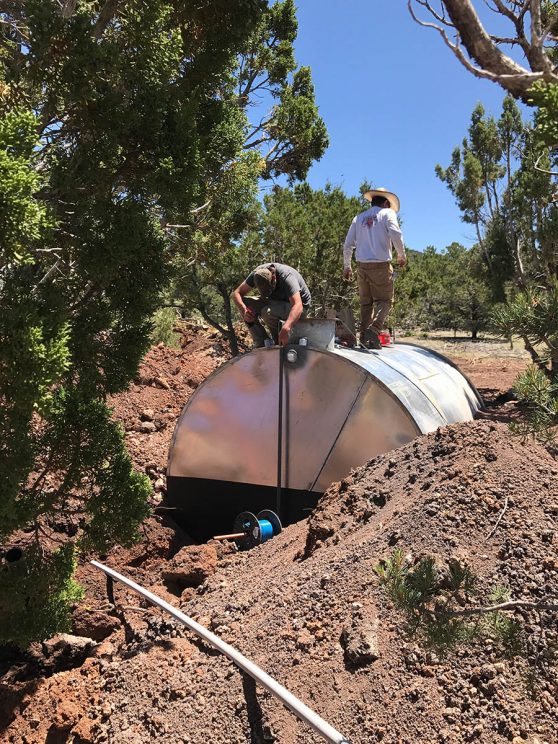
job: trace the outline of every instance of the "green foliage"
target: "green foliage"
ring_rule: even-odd
[[[246,236],[259,228],[261,206],[257,200],[259,181],[284,175],[290,183],[305,178],[312,162],[320,158],[328,145],[325,125],[318,113],[309,67],[297,68],[293,46],[297,31],[294,0],[278,0],[265,10],[243,44],[236,69],[221,85],[221,96],[225,109],[234,115],[234,121],[225,133],[230,146],[229,158],[217,173],[209,174],[205,182],[207,199],[186,226],[174,236],[175,246],[173,298],[187,311],[195,309],[229,341],[234,355],[239,350],[230,298],[231,292],[264,257],[259,242]]]
[[[66,625],[65,615],[75,592],[70,581],[74,549],[106,550],[116,543],[129,544],[138,538],[138,526],[148,511],[149,480],[134,471],[120,429],[112,420],[106,399],[127,387],[150,343],[151,319],[171,274],[175,246],[165,224],[191,224],[193,209],[216,197],[223,183],[244,205],[228,211],[226,230],[238,224],[261,167],[258,157],[243,154],[248,117],[232,94],[239,58],[269,10],[264,0],[201,0],[193,4],[156,0],[131,0],[125,4],[92,2],[62,3],[25,0],[4,7],[0,13],[0,448],[0,541],[8,546],[23,529],[34,538],[25,551],[25,569],[39,588],[27,621],[14,602],[0,608],[4,640],[18,627],[17,639],[41,638]],[[49,552],[52,522],[62,515],[83,525],[76,537],[57,553]],[[0,596],[9,596],[11,572],[0,570]]]
[[[455,242],[439,253],[431,246],[422,253],[409,251],[407,268],[396,272],[396,301],[392,316],[393,322],[399,327],[405,329],[423,328],[428,330],[441,329],[466,330],[476,339],[479,332],[487,328],[489,323],[489,311],[492,305],[490,287],[486,269],[477,249],[468,250]]]
[[[406,591],[405,578],[406,574],[405,557],[403,550],[397,547],[390,557],[376,566],[375,570],[380,579],[380,583],[384,586],[387,595],[394,604],[399,607],[406,607]]]
[[[327,185],[324,189],[314,190],[306,182],[291,189],[276,187],[264,201],[265,211],[258,233],[249,234],[248,241],[259,242],[261,252],[266,256],[266,260],[282,262],[297,268],[303,276],[311,289],[313,298],[313,313],[324,318],[327,307],[338,309],[351,305],[355,296],[354,284],[345,282],[342,277],[343,267],[341,247],[352,219],[362,208],[360,199],[346,196],[340,188]]]
[[[2,238],[0,245],[0,265],[12,262],[23,263],[32,261],[29,247],[39,240],[43,231],[49,224],[47,207],[33,199],[33,194],[40,186],[40,178],[32,163],[33,149],[37,145],[36,120],[32,113],[23,109],[13,109],[0,119],[0,234]]]
[[[545,445],[556,450],[556,433],[555,429],[558,418],[558,384],[550,379],[541,369],[532,365],[515,380],[514,389],[526,408],[526,415],[525,419],[511,425],[512,430],[524,438],[534,436]]]
[[[463,613],[468,600],[478,592],[478,580],[469,567],[455,559],[450,559],[442,569],[432,556],[426,556],[414,562],[399,548],[393,551],[392,555],[375,567],[381,585],[391,601],[404,615],[406,632],[421,639],[426,646],[434,648],[442,654],[462,643],[469,643],[478,638],[489,637],[499,642],[509,653],[520,653],[522,648],[521,628],[515,619],[507,616],[502,611],[482,612],[469,616]],[[509,600],[509,591],[497,586],[492,592],[489,599],[491,605]]]
[[[515,334],[521,335],[530,350],[535,363],[516,379],[514,389],[525,408],[526,415],[525,420],[513,425],[512,429],[523,437],[533,435],[546,445],[554,447],[556,438],[555,427],[558,420],[558,280],[552,278],[545,287],[535,287],[517,294],[508,304],[496,308],[493,314],[493,325],[503,336],[510,337]]]
[[[540,83],[532,88],[532,101],[540,106],[535,118],[535,129],[523,122],[516,104],[509,95],[504,101],[502,115],[497,122],[485,116],[481,106],[473,112],[469,136],[453,154],[451,165],[445,170],[437,166],[437,173],[453,193],[466,221],[475,225],[493,302],[499,303],[492,314],[493,326],[505,337],[520,336],[531,356],[535,368],[520,377],[515,386],[528,411],[528,419],[515,428],[523,434],[533,433],[548,444],[553,441],[552,431],[558,405],[554,399],[558,374],[558,209],[555,196],[556,150],[549,149],[558,143],[558,87]]]
[[[547,287],[533,287],[524,292],[519,293],[505,306],[499,309],[495,316],[495,322],[505,333],[522,334],[531,345],[542,347],[536,359],[543,364],[549,364],[551,372],[558,374],[558,327],[555,322],[558,317],[558,280],[552,279]]]
[[[462,213],[463,221],[475,226],[479,246],[488,272],[495,302],[505,298],[504,284],[510,279],[510,266],[516,271],[522,271],[526,256],[520,252],[519,244],[524,237],[519,235],[520,227],[532,238],[532,229],[524,218],[526,190],[521,193],[518,184],[519,171],[516,164],[521,158],[529,136],[529,127],[522,121],[519,109],[512,97],[508,95],[504,100],[501,117],[497,120],[486,115],[482,105],[478,104],[472,114],[468,135],[452,154],[451,164],[445,169],[437,164],[435,173],[449,187]]]
[[[21,560],[3,563],[0,569],[0,581],[3,590],[0,601],[0,643],[11,642],[23,648],[36,638],[47,637],[58,632],[71,632],[69,612],[73,604],[83,596],[83,591],[72,578],[75,570],[75,559],[74,550],[71,545],[67,545],[49,554],[45,554],[35,545],[25,552]]]
[[[320,159],[328,144],[327,130],[323,121],[318,115],[318,111],[314,101],[314,89],[311,79],[310,67],[303,67],[295,72],[292,82],[284,84],[280,92],[280,102],[275,109],[273,117],[265,127],[270,135],[277,139],[278,146],[268,164],[266,175],[271,177],[286,173],[291,182],[304,179],[313,161]]]
[[[170,347],[178,347],[179,334],[174,330],[177,319],[177,314],[175,308],[160,308],[154,315],[152,321],[151,342],[155,345],[162,343]]]
[[[483,624],[484,630],[487,636],[500,640],[507,652],[512,656],[519,655],[523,650],[523,629],[517,619],[503,612],[495,611],[485,615],[483,619]],[[491,592],[489,598],[490,605],[496,605],[511,601],[511,595],[508,587],[502,586],[495,586]]]
[[[552,84],[547,84],[542,81],[535,84],[531,89],[532,101],[538,108],[535,121],[536,125],[537,135],[544,144],[549,147],[558,147],[558,85]]]

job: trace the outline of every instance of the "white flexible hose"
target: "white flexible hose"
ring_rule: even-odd
[[[327,741],[333,744],[349,744],[351,742],[263,670],[244,656],[240,652],[198,623],[159,597],[112,569],[96,561],[90,561],[93,565],[142,596],[155,605],[166,611],[229,658],[239,667],[276,697],[300,719],[310,726]]]

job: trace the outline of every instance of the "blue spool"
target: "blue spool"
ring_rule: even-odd
[[[273,511],[267,510],[263,510],[257,516],[250,512],[243,512],[237,516],[234,526],[235,532],[243,532],[245,535],[236,537],[238,547],[242,550],[246,550],[268,541],[273,537],[281,532],[282,528],[281,522],[278,516]]]
[[[265,542],[273,537],[274,535],[273,525],[267,519],[258,520],[260,526],[261,532],[261,541]]]

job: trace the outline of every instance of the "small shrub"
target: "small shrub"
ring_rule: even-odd
[[[523,438],[533,436],[546,446],[550,448],[556,448],[556,433],[555,429],[558,418],[558,383],[549,377],[540,369],[533,365],[517,378],[514,384],[514,390],[525,408],[525,419],[517,423],[510,424],[511,431]]]
[[[151,338],[153,345],[162,343],[170,347],[178,347],[179,335],[175,330],[175,326],[177,318],[176,311],[172,308],[161,308],[153,315],[152,324]]]
[[[4,597],[0,601],[0,643],[12,643],[24,649],[32,640],[48,637],[58,632],[71,632],[70,612],[72,605],[83,597],[84,591],[73,578],[75,567],[75,550],[73,545],[67,544],[49,555],[34,545],[25,550],[22,559],[13,565],[3,561],[0,565],[1,583]]]
[[[397,609],[403,612],[405,619],[405,631],[410,635],[419,637],[427,647],[435,647],[438,652],[443,653],[461,643],[466,643],[480,637],[495,638],[512,656],[520,653],[522,646],[522,632],[520,624],[513,618],[500,611],[468,615],[460,615],[471,596],[476,593],[478,581],[468,566],[452,558],[441,571],[434,558],[428,555],[413,564],[404,556],[402,549],[396,549],[389,558],[381,562],[375,569],[384,590]],[[490,606],[509,600],[509,590],[496,586],[489,598]]]

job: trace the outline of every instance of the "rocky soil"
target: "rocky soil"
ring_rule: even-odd
[[[495,631],[443,653],[409,632],[402,615],[381,586],[376,568],[400,547],[409,565],[431,555],[442,569],[452,558],[470,567],[478,578],[478,594],[459,601],[488,604],[495,586],[506,586],[512,599],[535,603],[558,594],[557,501],[558,465],[542,446],[513,438],[501,420],[518,416],[515,404],[504,395],[520,367],[516,360],[464,364],[463,368],[492,405],[481,421],[448,427],[371,461],[326,493],[310,519],[290,527],[272,541],[242,554],[228,544],[191,545],[161,506],[167,450],[176,417],[190,393],[225,357],[217,341],[192,332],[184,337],[182,349],[152,349],[131,392],[114,400],[115,415],[123,422],[135,461],[154,480],[156,514],[144,523],[144,541],[131,550],[114,550],[106,562],[165,598],[245,653],[353,742],[511,742],[558,742],[557,612],[538,609],[515,612],[521,631],[516,649],[505,648]],[[115,584],[116,611],[108,602],[103,576],[84,560],[78,574],[88,593],[74,614],[74,635],[34,645],[27,654],[0,653],[0,741],[14,744],[119,742],[203,743],[310,743],[322,740],[223,657],[158,610],[144,605],[137,596]]]

